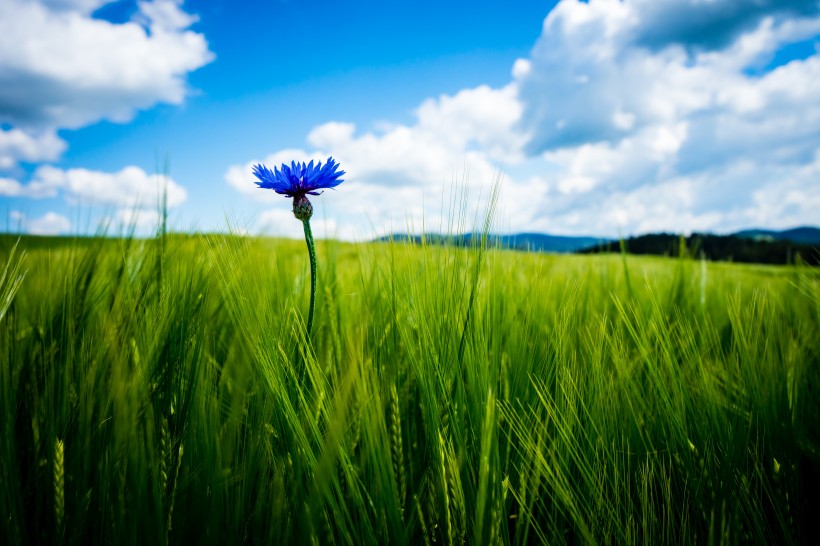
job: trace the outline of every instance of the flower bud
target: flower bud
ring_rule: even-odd
[[[310,219],[313,213],[313,209],[312,205],[306,196],[302,195],[298,195],[293,197],[293,213],[296,218],[303,221]]]

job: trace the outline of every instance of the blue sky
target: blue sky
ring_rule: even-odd
[[[423,224],[432,231],[448,222],[445,202],[460,187],[468,190],[467,206],[474,209],[499,175],[503,179],[497,230],[609,236],[660,230],[725,232],[748,227],[783,228],[816,223],[820,202],[820,2],[813,0],[563,0],[559,2],[363,2],[304,0],[244,3],[213,1],[6,0],[0,7],[0,209],[6,230],[40,233],[84,233],[108,216],[115,224],[133,220],[147,233],[156,219],[157,173],[168,172],[170,214],[175,230],[225,230],[226,216],[247,232],[299,237],[301,227],[289,211],[289,201],[254,187],[251,164],[336,157],[348,173],[344,185],[315,199],[317,233],[355,240]]]

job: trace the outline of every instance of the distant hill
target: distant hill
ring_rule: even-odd
[[[685,255],[719,261],[732,261],[750,263],[785,264],[799,260],[803,263],[820,266],[820,228],[810,227],[799,227],[782,231],[751,229],[728,235],[718,235],[706,233],[694,233],[683,238]],[[522,233],[510,235],[488,235],[489,245],[516,250],[561,253],[587,253],[620,252],[620,241],[607,238],[563,236],[535,233]],[[652,233],[624,239],[625,248],[627,253],[669,256],[678,257],[681,251],[681,235],[670,233]],[[481,234],[468,233],[461,235],[448,236],[437,234],[424,235],[426,244],[472,246]],[[393,234],[376,240],[381,241],[395,240],[421,243],[422,235]]]
[[[758,229],[750,229],[737,232],[733,234],[734,236],[759,240],[780,241],[788,241],[799,244],[816,245],[820,245],[820,228],[805,226],[791,229],[779,231]]]
[[[502,247],[521,250],[566,253],[576,252],[580,250],[611,242],[610,239],[582,236],[564,236],[534,233],[519,233],[521,234],[510,235],[494,236],[494,240],[499,240]]]
[[[563,253],[571,253],[595,246],[610,243],[610,239],[587,237],[562,236],[534,233],[522,233],[510,235],[488,235],[488,243],[493,246],[524,251],[533,251]],[[446,244],[458,246],[469,246],[475,243],[482,235],[475,233],[469,233],[461,235],[448,236],[437,234],[424,234],[426,244]],[[391,240],[412,242],[417,244],[421,243],[422,235],[393,234],[376,239],[382,242]]]

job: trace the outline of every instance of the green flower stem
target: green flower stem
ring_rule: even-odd
[[[305,237],[308,249],[311,269],[311,281],[310,302],[307,326],[307,335],[309,339],[313,324],[315,301],[317,267],[314,241],[309,221],[309,219],[304,219],[303,222]]]

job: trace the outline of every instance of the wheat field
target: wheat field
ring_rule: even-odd
[[[159,235],[154,238],[3,239],[0,243],[0,543],[9,544],[801,544],[817,535],[820,493],[820,273],[805,266],[769,267],[621,255],[577,256],[514,252],[480,244],[467,248],[389,242],[353,244],[318,240],[319,279],[313,335],[305,337],[308,273],[304,242],[224,235]]]

